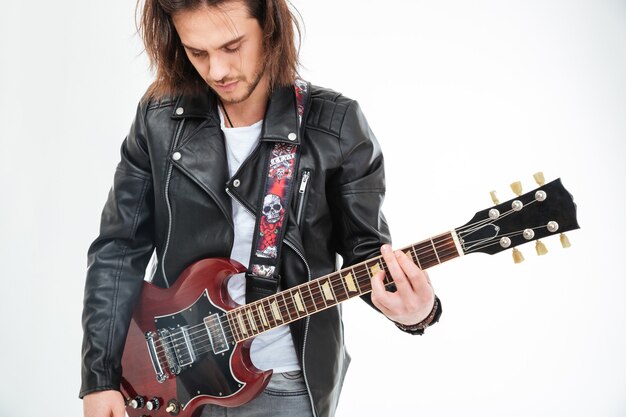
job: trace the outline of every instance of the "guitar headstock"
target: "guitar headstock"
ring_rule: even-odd
[[[465,254],[479,252],[494,254],[533,241],[537,241],[537,251],[539,255],[545,253],[545,248],[539,239],[554,235],[561,235],[561,241],[564,246],[568,245],[567,238],[562,233],[579,228],[576,217],[576,206],[571,195],[563,186],[559,178],[538,188],[513,199],[478,212],[469,222],[455,230]],[[514,257],[517,263],[522,260],[521,254],[515,250]],[[491,193],[496,203],[495,195]]]

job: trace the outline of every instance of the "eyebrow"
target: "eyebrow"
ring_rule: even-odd
[[[246,35],[242,35],[229,41],[220,46],[218,49],[222,49],[228,47],[241,41],[245,36]],[[189,46],[181,42],[184,47],[190,50],[198,52],[203,52],[202,50]]]

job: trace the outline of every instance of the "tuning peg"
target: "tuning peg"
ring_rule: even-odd
[[[545,183],[545,178],[543,172],[539,171],[532,175],[539,186],[543,186]]]
[[[569,240],[565,233],[561,233],[560,238],[561,243],[563,248],[567,248],[571,247],[570,241]]]
[[[490,194],[492,200],[495,205],[501,204],[497,197],[496,195],[496,191],[494,190],[495,191],[491,191]]]
[[[544,255],[548,253],[548,251],[545,245],[539,240],[538,241],[537,239],[535,248],[538,256],[540,256]]]
[[[510,186],[512,190],[517,196],[521,196],[523,192],[522,190],[522,186],[521,182],[518,181],[513,183]]]
[[[515,263],[518,264],[524,261],[524,258],[521,252],[516,248],[514,248],[512,252],[512,255]]]

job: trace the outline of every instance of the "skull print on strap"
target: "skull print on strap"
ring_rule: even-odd
[[[298,156],[298,145],[294,143],[276,142],[270,152],[264,190],[263,204],[257,216],[249,267],[246,273],[246,298],[247,304],[274,293],[278,289],[279,274],[278,268],[280,256],[280,246],[285,232],[287,211],[292,190],[293,178],[297,168]],[[298,112],[298,125],[300,127],[304,111],[305,96],[309,87],[305,82],[297,80],[295,86],[295,95]],[[298,137],[293,131],[289,136],[290,142]]]

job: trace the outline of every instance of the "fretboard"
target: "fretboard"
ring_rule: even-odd
[[[226,315],[234,340],[240,342],[278,326],[292,322],[336,305],[351,298],[372,292],[371,277],[382,269],[386,272],[385,285],[393,284],[386,264],[381,255],[347,268],[316,279],[230,311]],[[426,269],[460,256],[451,231],[402,249],[421,269]]]

